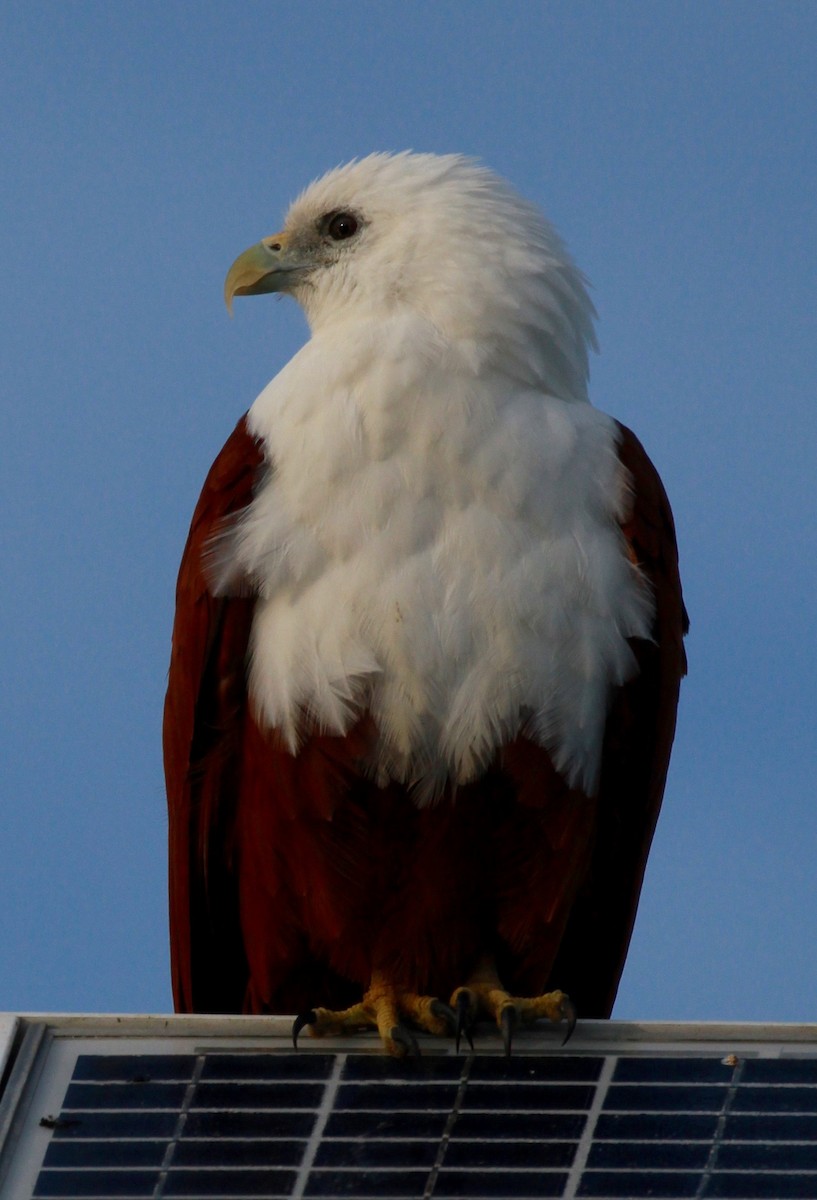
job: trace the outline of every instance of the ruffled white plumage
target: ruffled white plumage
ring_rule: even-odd
[[[221,588],[249,579],[259,595],[251,639],[250,695],[261,722],[280,730],[294,752],[308,727],[344,734],[361,713],[370,712],[381,735],[371,768],[381,781],[395,779],[415,786],[419,800],[434,798],[446,780],[464,784],[485,768],[502,744],[522,731],[544,744],[570,783],[592,792],[596,785],[609,695],[634,669],[627,638],[649,636],[651,601],[618,527],[626,507],[628,482],[618,459],[616,424],[586,402],[587,349],[592,336],[592,310],[581,278],[546,221],[491,174],[460,158],[375,156],[329,174],[295,202],[287,226],[345,206],[363,210],[374,234],[347,263],[297,292],[313,327],[313,338],[261,394],[249,414],[249,428],[263,441],[271,469],[249,509],[223,540],[218,555]]]

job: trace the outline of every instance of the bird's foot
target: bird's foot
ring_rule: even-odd
[[[458,1051],[463,1034],[473,1050],[472,1030],[477,1019],[483,1016],[495,1021],[500,1031],[506,1054],[510,1056],[514,1032],[520,1026],[545,1018],[555,1023],[566,1022],[566,1031],[562,1045],[566,1043],[575,1028],[577,1017],[574,1005],[564,992],[557,990],[534,997],[518,997],[510,995],[503,987],[492,966],[476,971],[465,986],[456,989],[450,1002],[456,1016],[456,1038]]]
[[[297,1049],[298,1034],[306,1027],[314,1037],[339,1036],[368,1029],[377,1029],[387,1053],[394,1057],[419,1056],[420,1050],[412,1029],[439,1035],[453,1034],[456,1023],[455,1013],[439,999],[404,991],[388,982],[378,973],[374,973],[371,984],[361,1001],[345,1010],[335,1011],[323,1008],[315,1008],[298,1016],[293,1024],[293,1043]]]

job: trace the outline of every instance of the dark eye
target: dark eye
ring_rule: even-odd
[[[326,232],[330,238],[336,241],[348,239],[356,233],[359,225],[357,218],[353,214],[346,212],[339,212],[329,218],[326,228]]]

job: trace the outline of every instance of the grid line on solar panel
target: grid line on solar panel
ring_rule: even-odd
[[[457,1094],[450,1112],[447,1118],[444,1130],[437,1147],[434,1159],[424,1190],[422,1200],[429,1200],[434,1194],[440,1179],[440,1173],[449,1153],[451,1141],[456,1123],[461,1112],[472,1066],[474,1061],[473,1056],[466,1056],[461,1067]]]
[[[445,1200],[451,1197],[534,1200],[538,1197],[768,1197],[774,1200],[817,1195],[817,1060],[748,1060],[737,1065],[709,1056],[662,1057],[586,1056],[426,1058],[410,1064],[364,1055],[210,1053],[198,1056],[79,1056],[65,1095],[66,1125],[55,1128],[37,1184],[36,1197],[201,1200],[218,1196],[232,1200],[339,1200],[351,1196],[381,1200]],[[233,1101],[233,1107],[206,1107],[216,1099]]]
[[[595,1130],[610,1083],[616,1069],[617,1061],[615,1057],[607,1057],[600,1066],[597,1087],[591,1103],[575,1149],[570,1172],[566,1182],[566,1193],[575,1193],[583,1177],[591,1149]]]
[[[316,1121],[309,1139],[305,1146],[298,1172],[294,1182],[292,1194],[293,1200],[301,1200],[305,1193],[320,1145],[320,1141],[330,1115],[335,1105],[340,1079],[345,1066],[345,1056],[338,1056],[331,1068],[316,1116]]]
[[[197,1088],[200,1084],[204,1063],[204,1057],[199,1055],[196,1059],[180,1110],[172,1139],[167,1144],[162,1162],[156,1189],[156,1197],[160,1196],[166,1192],[168,1180],[168,1172],[173,1162],[178,1145],[186,1124],[195,1096]]]
[[[709,1188],[714,1173],[718,1165],[719,1152],[730,1111],[734,1104],[738,1089],[740,1085],[745,1066],[745,1059],[730,1061],[731,1077],[718,1118],[714,1136],[709,1151],[697,1195],[705,1196]]]

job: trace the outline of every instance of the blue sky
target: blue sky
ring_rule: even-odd
[[[0,183],[1,302],[2,708],[0,730],[0,1010],[161,1011],[170,1007],[166,943],[165,828],[159,732],[176,571],[194,502],[208,467],[234,422],[305,337],[305,324],[291,301],[239,303],[232,323],[222,307],[222,277],[238,251],[277,228],[289,199],[325,168],[374,150],[460,151],[480,157],[548,211],[594,286],[602,354],[592,365],[593,401],[637,430],[661,472],[675,508],[692,633],[674,761],[616,1015],[626,1019],[817,1019],[815,598],[817,594],[815,225],[817,105],[813,79],[817,7],[807,3],[513,3],[229,3],[18,3],[4,7],[0,116],[6,168]]]

